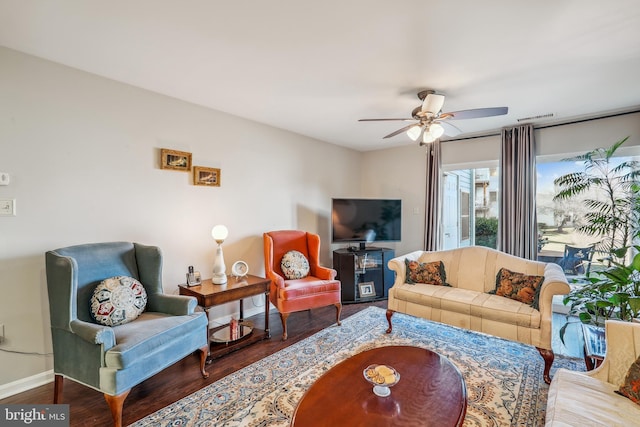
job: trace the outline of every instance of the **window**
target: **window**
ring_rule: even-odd
[[[594,185],[590,191],[579,195],[569,200],[553,200],[559,189],[554,183],[555,179],[570,173],[585,172],[583,162],[542,162],[538,159],[537,168],[537,193],[536,197],[538,230],[538,241],[539,259],[545,261],[558,262],[563,256],[566,245],[577,247],[587,247],[602,241],[602,236],[591,236],[577,231],[577,227],[585,224],[585,214],[590,210],[585,206],[584,199],[602,199],[602,194]],[[634,157],[613,157],[610,163],[613,168],[623,162],[635,159]],[[602,259],[602,253],[596,253],[593,257],[591,270],[598,269],[602,263],[596,260]]]
[[[449,249],[473,245],[480,245],[495,248],[497,241],[498,211],[498,167],[448,171],[445,175],[443,191],[443,224],[444,234],[443,249]]]

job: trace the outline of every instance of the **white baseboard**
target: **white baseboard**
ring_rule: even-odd
[[[49,370],[35,375],[17,380],[6,384],[0,385],[0,400],[39,386],[53,382],[54,378],[53,370]]]

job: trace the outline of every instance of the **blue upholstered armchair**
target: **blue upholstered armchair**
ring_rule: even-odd
[[[54,359],[55,384],[54,403],[61,403],[64,376],[102,392],[111,410],[115,426],[121,426],[123,404],[131,388],[195,351],[200,349],[200,368],[203,378],[209,377],[205,367],[208,345],[206,316],[203,312],[194,313],[196,301],[193,297],[163,294],[161,275],[162,257],[160,248],[125,242],[83,244],[46,252],[46,268]],[[135,320],[116,326],[105,326],[96,322],[91,311],[90,302],[95,288],[103,280],[115,276],[127,276],[138,280],[145,289],[147,297],[146,309]]]

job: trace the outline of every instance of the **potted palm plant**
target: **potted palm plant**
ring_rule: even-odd
[[[615,143],[609,148],[599,148],[566,160],[583,162],[584,170],[559,177],[553,182],[560,188],[553,200],[569,200],[585,194],[590,195],[582,201],[589,211],[584,217],[584,223],[577,227],[577,231],[600,239],[596,246],[596,250],[603,255],[609,267],[602,271],[593,272],[585,278],[582,286],[575,287],[564,299],[564,304],[569,306],[568,321],[560,330],[560,336],[563,341],[566,329],[574,318],[585,324],[602,326],[607,319],[617,319],[629,321],[640,316],[640,246],[632,246],[633,239],[640,237],[640,229],[638,223],[640,210],[639,199],[640,162],[633,160],[615,162],[614,155],[618,149],[629,137]]]

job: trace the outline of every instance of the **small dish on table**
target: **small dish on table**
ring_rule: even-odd
[[[373,364],[365,368],[363,372],[364,378],[375,387],[372,388],[375,395],[382,397],[388,397],[391,393],[390,387],[394,386],[400,379],[400,374],[393,368],[387,365],[381,365]]]

